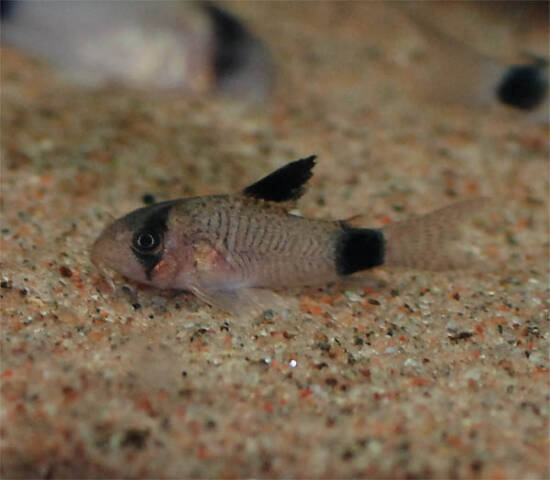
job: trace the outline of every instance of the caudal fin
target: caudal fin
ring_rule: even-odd
[[[413,218],[387,226],[382,229],[385,240],[385,246],[384,265],[426,270],[445,270],[472,267],[472,258],[455,242],[458,237],[458,228],[463,221],[476,213],[488,203],[488,199],[483,197],[477,197],[473,199],[453,204],[422,216]]]

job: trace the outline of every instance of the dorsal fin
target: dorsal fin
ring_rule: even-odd
[[[305,184],[312,176],[312,169],[315,165],[316,154],[290,163],[280,168],[253,184],[243,190],[243,195],[274,202],[283,202],[296,200],[302,196],[305,191]]]

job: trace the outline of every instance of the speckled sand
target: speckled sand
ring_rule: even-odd
[[[67,85],[48,67],[12,49],[2,49],[2,365],[1,442],[2,478],[113,477],[314,477],[543,479],[549,477],[548,238],[549,130],[501,107],[483,110],[454,106],[433,107],[409,97],[406,88],[423,44],[417,30],[393,10],[373,3],[260,4],[232,5],[271,46],[277,66],[277,88],[270,104],[254,108],[212,98],[194,99],[113,89],[95,93]],[[86,250],[108,220],[141,205],[145,192],[160,200],[181,196],[235,191],[290,160],[313,153],[320,155],[311,188],[299,206],[305,216],[340,218],[367,212],[374,227],[478,194],[493,196],[496,207],[468,225],[466,235],[490,267],[479,272],[426,273],[377,271],[353,284],[280,292],[298,305],[292,312],[270,312],[250,322],[228,317],[187,294],[123,287],[113,294],[91,264]],[[443,10],[448,26],[470,43],[502,57],[547,42],[545,24],[528,15],[529,29],[512,29],[505,11],[455,4]]]

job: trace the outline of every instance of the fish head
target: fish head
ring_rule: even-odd
[[[177,257],[173,248],[169,248],[169,226],[170,214],[174,202],[164,202],[138,209],[115,221],[106,227],[93,244],[91,251],[91,259],[102,274],[106,274],[108,270],[112,270],[134,281],[160,288],[168,288],[173,280],[177,272]]]

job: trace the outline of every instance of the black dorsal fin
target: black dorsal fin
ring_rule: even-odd
[[[305,184],[312,176],[312,169],[315,165],[316,154],[290,163],[280,168],[253,184],[243,190],[243,194],[247,196],[274,202],[283,202],[296,200],[302,196],[305,190]]]

